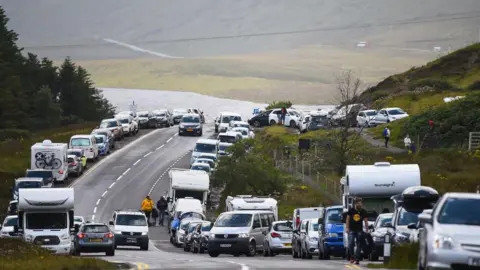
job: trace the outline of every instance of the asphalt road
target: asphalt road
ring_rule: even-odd
[[[117,0],[44,0],[40,1],[22,0],[0,0],[11,20],[9,25],[20,35],[19,44],[29,51],[54,59],[61,59],[69,55],[77,60],[89,60],[123,58],[135,58],[148,55],[117,43],[122,42],[155,52],[171,56],[192,57],[290,49],[303,45],[322,44],[353,47],[356,42],[371,38],[374,45],[432,49],[432,46],[452,47],[463,46],[465,42],[478,41],[478,26],[480,22],[480,1],[476,0],[335,0],[304,0],[300,1],[282,0],[194,0],[145,0],[139,1]],[[394,27],[395,34],[390,33]]]
[[[143,198],[150,193],[153,199],[157,200],[168,188],[168,170],[175,167],[188,168],[190,155],[190,151],[199,137],[183,137],[177,135],[177,126],[169,128],[155,130],[131,143],[110,156],[97,163],[94,168],[76,181],[73,185],[75,190],[76,214],[84,216],[88,220],[93,220],[103,222],[109,222],[114,209],[128,208],[138,209]],[[112,261],[133,263],[138,269],[238,269],[245,270],[252,269],[341,269],[346,268],[353,269],[361,267],[350,265],[346,266],[345,262],[341,260],[322,261],[314,260],[294,260],[289,256],[285,255],[272,258],[257,257],[251,258],[243,257],[236,257],[224,255],[217,258],[211,258],[207,255],[186,253],[181,249],[174,248],[168,241],[168,235],[165,227],[156,226],[150,228],[151,243],[149,251],[142,251],[137,248],[118,249],[114,257],[105,257],[99,254],[93,254],[85,256],[95,256]],[[204,137],[211,137],[213,133],[213,126],[210,122],[204,128]]]

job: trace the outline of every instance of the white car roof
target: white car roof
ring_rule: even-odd
[[[206,144],[215,144],[215,146],[218,142],[217,140],[211,139],[198,139],[196,143],[199,144],[197,143]]]
[[[96,136],[92,134],[86,135],[87,134],[83,134],[81,135],[75,135],[71,137],[71,139],[82,138],[89,138],[89,140],[92,136]]]
[[[110,118],[108,119],[104,119],[100,122],[108,122],[112,121],[116,121],[119,119],[114,118]]]
[[[238,133],[237,132],[227,131],[228,132],[221,133],[220,132],[218,136],[231,136],[235,137]]]
[[[120,120],[123,119],[130,119],[131,117],[131,115],[127,114],[120,114],[118,115],[119,114],[115,115],[115,118]]]
[[[191,165],[194,166],[209,167],[210,168],[209,164],[205,163],[204,163],[195,162]]]
[[[235,124],[240,124],[249,125],[247,122],[243,121],[236,121],[232,120],[231,122],[233,122]]]
[[[383,108],[380,110],[391,110],[398,109],[403,110],[401,108],[397,107],[391,107],[387,108]]]
[[[199,119],[200,115],[199,114],[193,113],[186,113],[188,114],[183,114],[182,118],[183,117],[189,117],[187,116],[194,117],[198,117]]]
[[[241,116],[240,114],[232,112],[222,112],[221,115],[224,116]]]
[[[69,148],[71,149],[67,149],[67,153],[69,151],[80,152],[84,152],[84,150],[83,149],[73,148]]]
[[[75,155],[67,155],[67,158],[74,158],[74,159],[78,157]]]
[[[236,127],[232,128],[232,131],[239,130],[245,130],[250,131],[250,129],[245,127]]]
[[[378,111],[374,109],[369,109],[360,111],[361,112],[365,112]]]
[[[144,216],[145,214],[143,212],[130,210],[119,210],[115,211],[117,215],[121,214],[136,215],[142,215]]]

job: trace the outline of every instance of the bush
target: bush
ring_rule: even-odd
[[[274,109],[281,108],[283,107],[288,108],[292,107],[293,104],[289,101],[274,101],[268,105],[265,109],[268,110]]]
[[[449,90],[457,88],[454,86],[448,81],[444,79],[429,78],[425,78],[410,84],[408,88],[412,91],[418,88],[427,87],[431,87],[437,91],[444,91]]]
[[[0,264],[2,270],[29,270],[33,269],[40,270],[92,270],[117,269],[116,265],[106,261],[98,259],[73,257],[69,256],[58,256],[50,254],[47,250],[22,241],[17,239],[8,239],[0,238]]]
[[[31,135],[31,131],[27,130],[19,129],[3,129],[1,130],[0,131],[0,141],[15,140],[19,140],[26,139],[30,138]]]
[[[388,264],[369,264],[368,267],[371,268],[380,268],[403,269],[417,269],[417,263],[418,259],[419,245],[417,244],[412,244],[410,245],[400,246],[392,248],[392,255]]]
[[[480,90],[480,80],[478,80],[474,82],[468,86],[468,90]]]

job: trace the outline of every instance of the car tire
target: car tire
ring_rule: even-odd
[[[73,256],[81,256],[81,252],[79,252],[75,247],[74,253],[73,251]]]
[[[76,174],[77,179],[81,174],[80,169]]]
[[[200,254],[204,254],[205,253],[205,249],[202,247],[201,246],[198,250]]]
[[[259,128],[261,125],[260,121],[256,120],[258,121],[254,121],[253,126],[257,128]]]
[[[264,244],[263,247],[262,253],[264,257],[269,257],[270,255],[269,249],[268,248],[268,244]]]
[[[256,249],[256,245],[255,241],[251,241],[249,244],[248,251],[246,255],[248,256],[246,257],[253,257],[255,256],[257,251]]]
[[[290,123],[290,127],[292,128],[296,128],[297,126],[296,127],[296,122],[293,120],[291,120]]]
[[[271,126],[276,124],[277,123],[273,120],[272,120],[269,122]]]
[[[145,244],[143,244],[140,246],[141,250],[145,250],[145,251],[149,249],[149,245],[148,242]]]
[[[115,249],[113,248],[110,250],[106,251],[106,256],[115,256]]]
[[[371,261],[377,261],[379,260],[379,256],[376,251],[371,252],[368,256],[368,260]]]
[[[298,253],[293,245],[292,246],[292,258],[298,258],[299,257]]]
[[[199,134],[199,136],[202,136],[203,134],[203,130],[201,130]]]
[[[216,252],[211,252],[209,251],[208,253],[210,257],[218,257],[220,254]]]

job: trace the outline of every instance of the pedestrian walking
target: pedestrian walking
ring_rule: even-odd
[[[404,137],[404,141],[405,149],[410,150],[410,148],[412,143],[411,139],[408,134],[407,134],[405,138]]]
[[[362,258],[361,249],[362,251],[361,240],[368,231],[368,218],[367,213],[363,207],[362,198],[356,198],[354,207],[349,209],[346,219],[346,224],[345,229],[348,236],[348,249],[350,258],[349,259],[351,263],[359,264],[359,262]],[[354,248],[356,244],[356,249]]]
[[[282,107],[281,110],[281,124],[284,125],[285,125],[285,121],[287,112],[287,109],[284,107]]]
[[[159,211],[155,208],[153,208],[152,211],[152,217],[153,221],[152,225],[155,226],[156,226],[157,222],[157,218],[159,217]]]
[[[157,203],[157,207],[159,214],[158,212],[159,218],[159,224],[160,226],[164,226],[164,222],[165,212],[166,211],[168,207],[168,203],[164,196],[163,195]]]
[[[152,211],[154,207],[154,204],[149,195],[148,194],[144,200],[143,200],[141,205],[141,209],[145,214],[147,218],[148,225],[150,226],[150,219]]]
[[[383,131],[383,136],[385,140],[385,147],[388,148],[388,144],[390,139],[390,131],[388,127],[389,126],[386,126]]]

